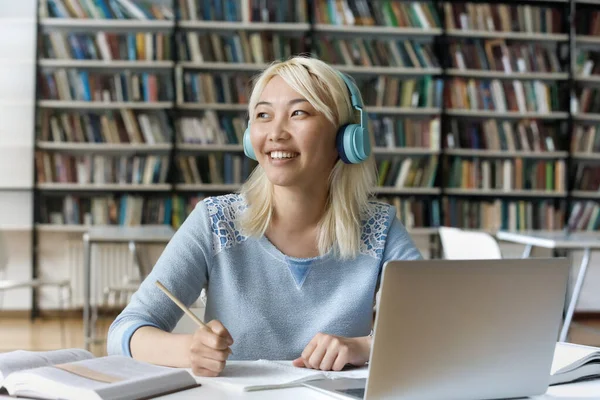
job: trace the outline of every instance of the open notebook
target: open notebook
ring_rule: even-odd
[[[0,388],[14,396],[53,399],[137,400],[174,392],[198,386],[191,374],[185,370],[152,365],[121,356],[112,356],[95,358],[90,352],[78,349],[69,349],[44,352],[17,351],[0,354]]]
[[[255,361],[229,361],[220,376],[212,378],[198,378],[203,383],[212,383],[226,387],[239,391],[253,391],[298,386],[305,382],[312,380],[325,379],[352,378],[367,378],[368,372],[368,367],[355,368],[338,372],[334,371],[321,371],[303,368],[299,368],[292,366],[291,361],[280,361],[259,360]]]
[[[574,344],[568,343],[557,343],[552,366],[550,384],[553,385],[571,382],[584,379],[600,378],[600,348]]]

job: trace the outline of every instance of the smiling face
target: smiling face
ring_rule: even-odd
[[[279,76],[274,76],[266,85],[251,116],[250,134],[251,142],[258,160],[268,178],[274,185],[281,186],[306,188],[319,183],[327,183],[331,171],[338,157],[335,142],[337,128],[322,114],[318,112],[306,99],[294,90]]]

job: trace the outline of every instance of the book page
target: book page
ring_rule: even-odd
[[[596,357],[600,360],[600,348],[593,347],[568,343],[557,343],[551,370],[551,374],[561,373],[578,367],[585,363],[591,358]]]
[[[0,385],[7,376],[13,372],[28,369],[88,359],[94,358],[93,354],[83,349],[65,349],[60,350],[41,352],[27,351],[19,350],[0,354]]]
[[[91,397],[94,392],[98,397],[106,400],[116,398],[127,399],[142,398],[179,389],[196,386],[194,378],[184,370],[153,365],[122,356],[110,356],[69,363],[69,371],[63,369],[59,366],[50,366],[14,373],[5,380],[5,387],[11,395],[32,396],[30,397],[76,399],[82,396]],[[86,375],[92,376],[94,372],[98,376],[111,377],[110,381],[90,379]]]
[[[285,387],[292,386],[297,386],[304,382],[311,380],[327,378],[331,379],[348,378],[366,378],[368,373],[368,367],[354,368],[344,371],[322,371],[311,369],[294,367],[290,361],[281,361],[260,360],[256,361],[240,361],[228,362],[220,377],[210,378],[198,378],[201,382],[221,384],[240,391],[251,391]]]
[[[238,361],[228,362],[225,367],[220,376],[212,378],[197,378],[198,382],[213,383],[226,386],[239,391],[247,391],[260,390],[281,387],[298,385],[302,382],[307,380],[324,378],[322,371],[294,367],[286,364],[267,360],[259,360],[255,361]]]

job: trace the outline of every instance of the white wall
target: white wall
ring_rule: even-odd
[[[32,206],[34,125],[35,100],[36,0],[0,0],[0,233],[4,236],[8,251],[8,266],[6,272],[8,279],[29,279],[31,275],[32,256],[31,235],[33,210]],[[3,300],[3,309],[31,309],[31,295],[28,289],[5,292]]]

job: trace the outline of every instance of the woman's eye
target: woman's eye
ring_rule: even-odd
[[[303,115],[308,114],[305,111],[301,110],[295,110],[292,114],[292,116]]]
[[[258,113],[256,117],[259,119],[266,118],[268,117],[268,114],[264,112],[259,112],[261,113]]]

